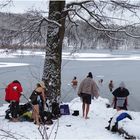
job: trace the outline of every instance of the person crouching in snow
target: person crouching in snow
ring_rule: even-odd
[[[12,115],[11,121],[15,121],[14,122],[18,121],[18,117],[19,113],[18,110],[19,112],[19,106],[20,98],[22,94],[23,89],[22,88],[21,83],[17,80],[15,80],[9,84],[8,85],[5,90],[6,94],[5,97],[5,101],[9,102],[10,104],[10,109],[11,117]]]
[[[111,131],[114,132],[118,132],[119,128],[118,130],[118,125],[119,121],[123,120],[123,119],[127,118],[131,120],[132,120],[132,116],[131,118],[130,114],[127,114],[129,113],[125,110],[122,110],[120,106],[117,106],[117,113],[111,118],[110,119],[108,122],[109,122],[109,124],[106,128],[105,126],[106,129]]]
[[[78,91],[78,97],[79,95],[82,99],[83,105],[82,103],[83,117],[86,119],[90,118],[88,116],[88,115],[91,102],[92,96],[95,96],[97,99],[99,95],[97,85],[95,81],[94,82],[92,74],[93,73],[89,72],[86,78],[80,83]]]
[[[128,119],[132,120],[131,116],[128,114],[124,107],[124,105],[125,99],[121,99],[123,100],[117,102],[116,107],[115,107],[117,112],[111,119],[110,117],[109,124],[106,128],[105,126],[105,128],[112,131],[113,132],[118,132],[118,122],[126,118],[130,118]],[[123,86],[124,88],[124,83],[121,83],[120,87],[122,87]]]

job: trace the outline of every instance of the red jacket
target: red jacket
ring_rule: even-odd
[[[22,87],[19,83],[15,83],[13,82],[11,83],[6,87],[5,92],[6,92],[5,97],[5,101],[9,101],[8,102],[12,101],[12,100],[20,102],[19,101],[21,94],[22,90],[23,92]]]

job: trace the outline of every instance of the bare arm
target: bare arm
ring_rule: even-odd
[[[83,81],[82,81],[79,86],[78,91],[77,95],[78,94],[79,97],[82,91]]]
[[[94,82],[93,85],[93,95],[97,98],[99,97],[99,93],[98,90],[99,92],[97,84]]]

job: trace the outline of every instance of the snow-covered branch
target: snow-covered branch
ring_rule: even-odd
[[[111,38],[113,38],[106,32],[118,32],[126,34],[128,36],[135,38],[140,38],[140,35],[134,35],[130,33],[126,30],[126,28],[128,25],[132,26],[129,24],[121,26],[121,28],[116,26],[112,27],[112,24],[113,20],[119,21],[128,22],[128,20],[124,18],[119,18],[117,15],[113,17],[114,16],[108,16],[107,11],[108,9],[112,7],[112,9],[118,7],[120,8],[116,10],[122,9],[122,14],[125,14],[125,9],[128,10],[134,14],[138,17],[135,11],[133,11],[140,8],[140,6],[138,5],[131,4],[127,1],[124,1],[126,2],[120,0],[120,1],[111,0],[109,1],[99,1],[101,2],[93,1],[88,1],[76,2],[72,2],[68,4],[67,3],[67,8],[71,8],[74,9],[75,7],[75,10],[73,10],[69,11],[69,15],[71,11],[72,12],[76,15],[75,17],[80,20],[80,19],[87,23],[90,26],[96,30],[100,31],[104,31],[107,36]],[[70,20],[71,16],[69,16],[69,20],[72,21],[73,23],[77,21],[71,20]],[[87,16],[83,16],[84,13]]]
[[[0,8],[3,8],[13,2],[11,1],[13,0],[1,0],[0,3]]]

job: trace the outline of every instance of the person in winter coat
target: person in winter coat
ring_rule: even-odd
[[[15,80],[9,84],[6,88],[5,90],[6,94],[5,96],[5,100],[10,103],[10,110],[12,118],[11,120],[14,121],[18,121],[18,113],[19,107],[20,97],[23,91],[21,84],[18,80]]]
[[[82,103],[83,117],[86,119],[90,118],[88,116],[88,115],[90,107],[92,96],[95,96],[97,99],[99,95],[97,85],[95,81],[94,82],[92,74],[93,73],[89,72],[87,77],[80,83],[78,91],[78,97],[79,95],[82,99],[83,105]]]
[[[39,105],[42,100],[43,106],[42,107],[44,108],[46,104],[45,93],[44,94],[45,90],[45,86],[44,82],[39,82],[41,83],[37,83],[35,90],[34,89],[30,97],[31,102],[33,105],[32,117],[34,121],[35,124],[39,125],[40,123],[40,116]]]
[[[117,105],[118,107],[119,105],[120,109],[127,110],[128,98],[127,98],[129,94],[128,88],[127,90],[125,87],[125,86],[124,82],[121,82],[118,88],[113,91],[112,93],[114,96],[113,100],[112,105],[114,105],[114,109],[117,109]]]

